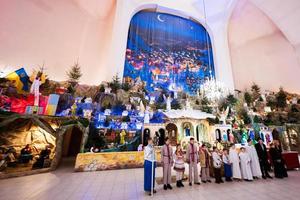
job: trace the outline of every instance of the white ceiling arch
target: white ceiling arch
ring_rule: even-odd
[[[283,34],[295,49],[296,52],[298,56],[299,64],[300,62],[300,33],[299,35],[300,29],[300,1],[298,0],[283,0],[285,1],[279,0],[250,0],[272,20],[274,24],[276,24]]]

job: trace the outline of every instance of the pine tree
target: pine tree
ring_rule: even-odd
[[[66,72],[68,78],[68,82],[72,84],[73,86],[77,84],[82,76],[81,68],[78,62],[77,62],[72,66],[71,66],[70,70]]]
[[[122,85],[122,89],[127,92],[128,91],[129,91],[131,87],[129,83],[128,82],[124,82]]]
[[[242,109],[239,114],[240,114],[240,116],[243,120],[246,125],[247,125],[251,123],[251,119],[249,115],[248,114],[247,110],[243,109]]]
[[[226,98],[226,103],[227,101],[228,105],[233,106],[237,103],[237,99],[235,98],[233,94],[229,94]]]
[[[244,99],[246,102],[249,107],[252,102],[252,97],[250,93],[246,91],[244,94]]]
[[[286,104],[287,95],[285,91],[284,91],[282,87],[281,87],[279,91],[276,95],[277,105],[278,108],[282,108],[282,109],[286,107],[287,103]]]
[[[112,92],[116,93],[118,89],[122,88],[121,87],[121,84],[120,79],[118,75],[117,73],[114,77],[113,75],[112,82],[109,83],[110,88],[111,86]]]
[[[261,96],[260,92],[260,88],[256,83],[252,83],[254,84],[251,86],[252,97],[253,95],[253,101],[257,100]]]
[[[201,109],[203,112],[212,113],[213,111],[211,107],[208,105],[210,104],[209,100],[205,97],[201,100]]]

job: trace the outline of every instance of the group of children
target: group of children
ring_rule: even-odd
[[[239,151],[236,150],[236,147],[233,143],[229,149],[224,149],[221,151],[214,147],[211,154],[204,143],[200,148],[192,137],[191,137],[186,149],[185,155],[180,144],[177,145],[174,154],[170,142],[169,138],[165,138],[165,143],[162,147],[161,152],[161,162],[163,169],[163,178],[164,190],[172,189],[171,182],[171,176],[172,166],[176,173],[176,187],[184,187],[183,180],[185,169],[185,163],[188,164],[189,173],[188,180],[191,187],[193,183],[199,185],[200,185],[198,163],[200,163],[201,170],[200,172],[201,182],[204,183],[211,182],[210,177],[210,170],[212,166],[215,182],[218,184],[223,183],[221,172],[223,166],[224,170],[225,180],[229,182],[234,179],[238,181],[244,180],[247,181],[251,181],[260,177],[265,178],[261,171],[260,162],[256,149],[252,144],[252,140],[248,140],[248,144],[241,147]],[[148,142],[152,145],[151,137]],[[154,180],[155,176],[151,179]],[[148,150],[146,149],[146,155]],[[150,191],[145,189],[146,191]],[[154,182],[153,187],[154,189]]]

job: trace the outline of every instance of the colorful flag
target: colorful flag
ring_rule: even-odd
[[[6,76],[6,80],[7,79],[14,82],[15,86],[16,87],[18,92],[22,92],[30,90],[28,86],[29,78],[24,68],[21,68],[17,70],[16,71],[11,73]]]

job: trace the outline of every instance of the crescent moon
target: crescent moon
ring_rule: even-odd
[[[157,18],[160,22],[164,22],[164,20],[159,17],[161,17],[160,14],[157,16]]]

